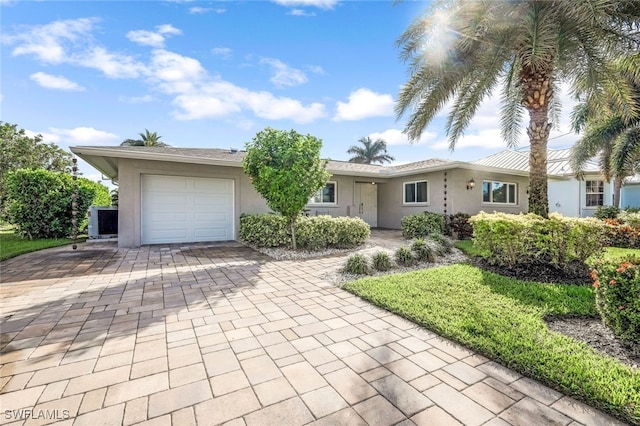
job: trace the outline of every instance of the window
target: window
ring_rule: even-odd
[[[604,182],[599,180],[589,180],[585,181],[586,185],[586,207],[594,207],[603,206],[604,198]]]
[[[483,202],[487,203],[510,204],[517,204],[517,184],[513,183],[508,183],[493,181],[483,181]]]
[[[336,182],[328,182],[325,187],[321,189],[310,199],[309,204],[336,204]]]
[[[404,182],[404,204],[416,204],[420,203],[425,204],[428,202],[428,186],[427,181],[418,181],[414,182]]]

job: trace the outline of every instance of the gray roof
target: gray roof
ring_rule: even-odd
[[[525,172],[529,172],[529,151],[525,151],[505,150],[492,155],[472,162],[473,164],[521,171]],[[547,152],[547,175],[568,177],[575,175],[571,163],[571,149],[549,149]],[[583,172],[591,174],[596,174],[600,173],[600,169],[596,161],[590,160],[585,165]]]

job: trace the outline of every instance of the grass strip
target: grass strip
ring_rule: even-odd
[[[36,239],[32,240],[24,239],[14,234],[13,230],[0,230],[0,261],[2,261],[19,255],[44,249],[66,245],[73,243],[73,239]]]
[[[396,313],[444,336],[452,339],[527,376],[538,380],[562,392],[633,423],[640,423],[640,373],[612,358],[598,353],[586,344],[548,329],[543,319],[547,315],[577,315],[596,316],[593,291],[590,287],[524,282],[500,276],[469,265],[452,265],[407,273],[365,278],[345,284],[345,289],[390,311]]]

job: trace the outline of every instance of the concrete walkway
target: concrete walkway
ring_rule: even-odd
[[[322,274],[340,266],[345,258],[340,256],[302,261],[275,261],[235,243],[181,246],[173,245],[119,251],[114,244],[82,244],[76,252],[66,247],[21,256],[1,263],[0,310],[1,323],[0,402],[2,424],[42,424],[56,421],[68,425],[171,424],[296,425],[300,424],[345,425],[447,425],[618,424],[614,419],[381,309],[375,307],[319,279]]]

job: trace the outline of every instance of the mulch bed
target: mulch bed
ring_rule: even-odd
[[[587,266],[583,264],[575,264],[567,271],[556,268],[550,265],[541,263],[522,265],[517,265],[513,267],[508,267],[490,264],[487,260],[479,257],[470,258],[470,263],[484,270],[512,278],[524,281],[534,281],[548,283],[560,283],[580,285],[592,285],[589,275],[589,270]]]

